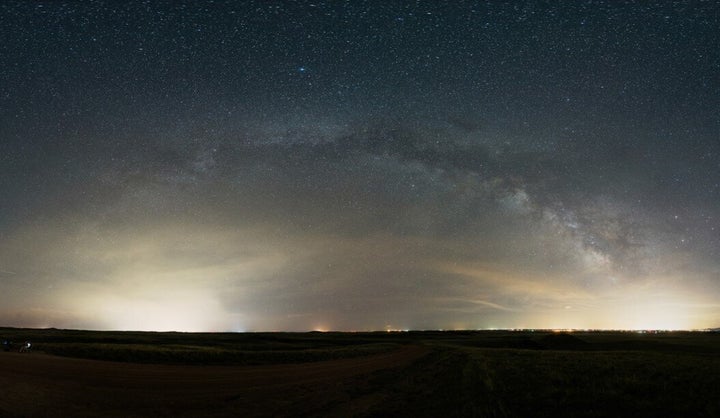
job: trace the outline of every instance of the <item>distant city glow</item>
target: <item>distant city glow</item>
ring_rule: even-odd
[[[207,298],[194,292],[169,292],[164,294],[147,295],[135,298],[125,297],[105,297],[101,306],[95,308],[99,318],[105,326],[103,328],[118,330],[166,331],[202,332],[207,331],[224,331],[232,328],[227,313],[222,310],[220,306]]]

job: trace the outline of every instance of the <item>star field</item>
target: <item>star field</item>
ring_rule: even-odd
[[[715,328],[720,322],[720,51],[720,7],[711,2],[644,2],[586,1],[555,5],[538,2],[169,2],[4,2],[0,6],[0,257],[0,325],[104,329],[249,330],[488,328]]]

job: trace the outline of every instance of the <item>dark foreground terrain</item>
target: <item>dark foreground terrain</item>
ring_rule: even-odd
[[[594,417],[617,416],[650,417],[720,417],[720,333],[522,332],[493,331],[465,332],[199,334],[0,329],[0,338],[14,342],[0,356],[0,417],[85,416],[339,416],[447,417],[454,416],[503,417]],[[18,352],[24,341],[33,342],[29,353]]]

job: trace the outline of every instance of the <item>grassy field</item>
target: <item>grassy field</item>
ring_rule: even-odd
[[[13,342],[14,348],[19,349],[24,341],[32,342],[34,352],[70,357],[139,363],[202,365],[215,364],[247,365],[308,362],[360,356],[383,352],[396,348],[402,339],[383,338],[383,334],[366,334],[357,338],[354,334],[336,333],[206,333],[85,331],[48,329],[44,330],[0,328],[0,338]]]
[[[274,416],[312,415],[321,416],[375,416],[580,417],[632,416],[637,417],[720,417],[720,333],[669,332],[665,333],[593,332],[558,333],[497,331],[372,333],[281,333],[207,334],[0,329],[0,337],[18,342],[32,341],[35,351],[54,355],[129,362],[177,365],[246,365],[301,364],[336,359],[360,359],[410,346],[421,346],[426,353],[406,366],[382,369],[330,381],[315,393],[299,388],[285,390],[283,400],[289,409],[257,409],[257,405],[272,402],[272,395],[249,395],[232,409],[233,414],[246,412],[248,416],[263,416],[263,410]]]

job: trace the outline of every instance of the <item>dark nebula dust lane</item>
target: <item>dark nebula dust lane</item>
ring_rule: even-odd
[[[561,6],[538,2],[230,2],[46,2],[6,1],[0,4],[0,290],[0,324],[9,326],[210,331],[335,329],[340,330],[489,328],[706,328],[720,323],[720,9],[714,2],[570,2]]]

